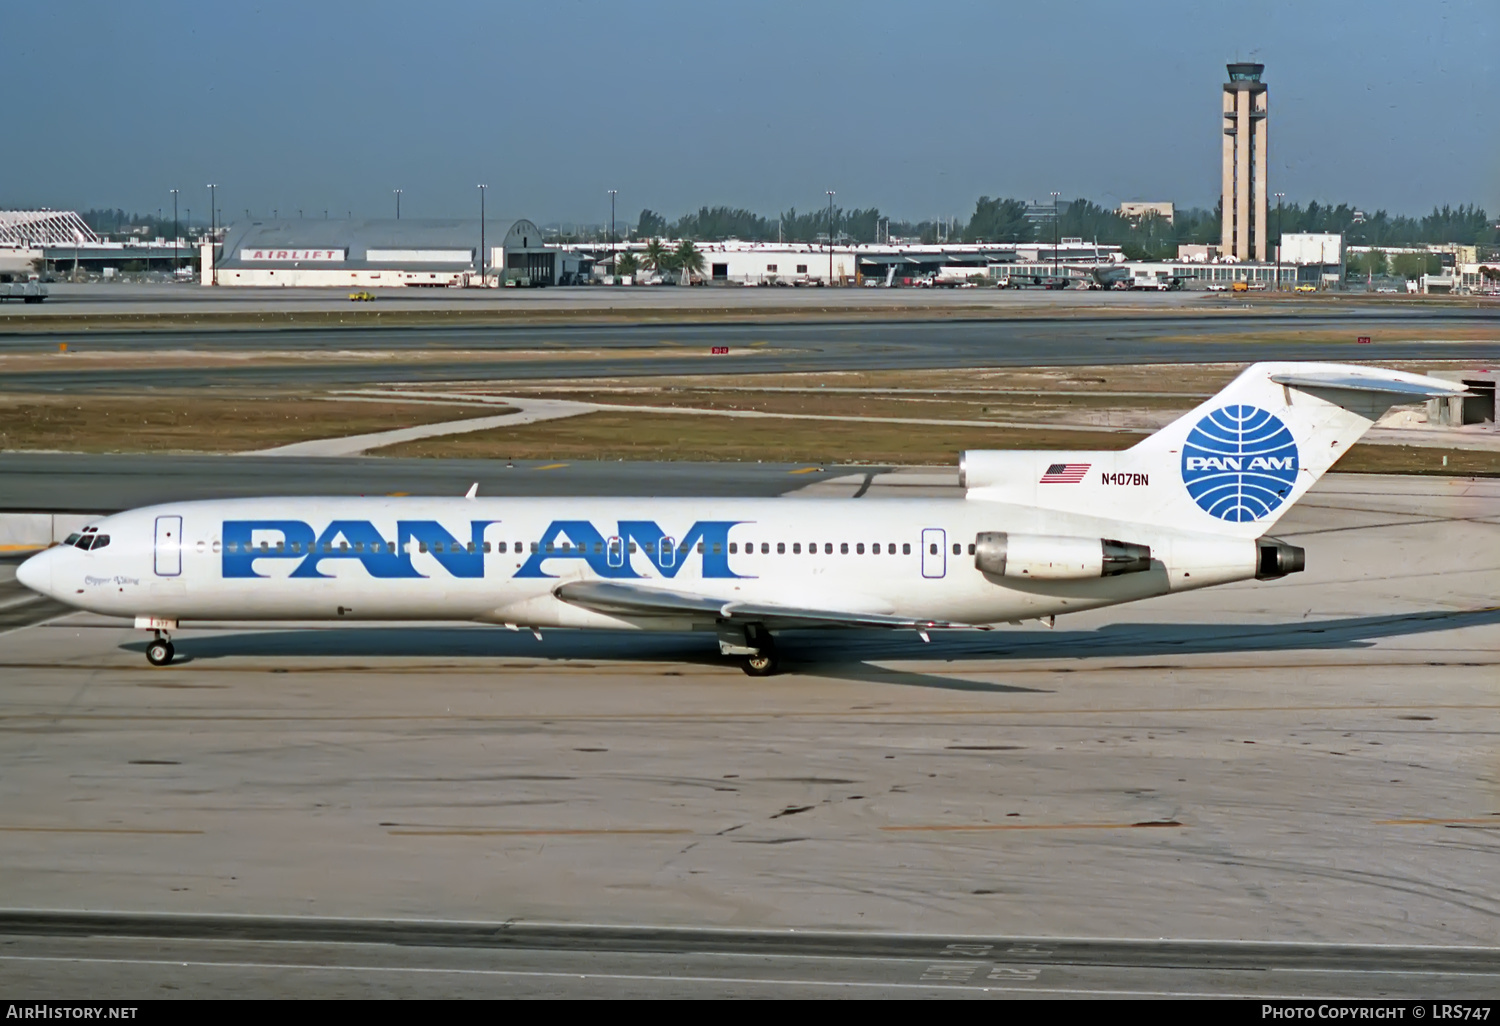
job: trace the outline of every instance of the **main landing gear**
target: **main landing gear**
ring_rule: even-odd
[[[156,639],[147,646],[146,655],[148,662],[154,666],[164,666],[171,663],[175,654],[175,650],[169,636],[163,631],[156,630]]]
[[[751,676],[770,676],[779,672],[779,659],[772,635],[763,625],[753,624],[742,627],[735,625],[720,623],[718,637],[721,654],[739,656],[745,673]]]

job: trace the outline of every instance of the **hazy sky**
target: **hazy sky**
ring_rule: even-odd
[[[608,188],[618,189],[620,220],[631,223],[644,205],[672,217],[701,204],[738,204],[764,212],[824,205],[830,187],[843,207],[877,206],[900,219],[969,214],[978,195],[1165,200],[1212,207],[1219,187],[1219,88],[1229,59],[1257,59],[1268,67],[1272,191],[1416,214],[1445,203],[1475,202],[1500,213],[1500,2],[1313,2],[969,2],[779,2],[436,2],[134,2],[6,3],[0,33],[0,206],[168,208],[173,185],[196,216],[207,213],[206,182],[217,182],[224,212],[389,215],[398,186],[405,217],[477,214],[476,182],[488,183],[491,214],[597,222],[609,218]]]

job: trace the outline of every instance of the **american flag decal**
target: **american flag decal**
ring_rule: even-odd
[[[1050,466],[1040,479],[1040,483],[1080,483],[1090,468],[1092,464],[1083,463],[1079,464],[1054,464]]]

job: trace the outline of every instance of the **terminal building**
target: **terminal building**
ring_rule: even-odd
[[[544,244],[541,230],[528,219],[502,220],[432,219],[308,220],[256,220],[230,227],[203,278],[203,284],[250,287],[443,287],[511,284],[536,286],[570,284],[588,275],[590,260],[580,254]]]
[[[1099,245],[1076,238],[1063,238],[1057,246],[1050,242],[956,243],[919,244],[889,243],[830,246],[812,243],[768,243],[735,241],[694,243],[704,262],[702,277],[707,283],[744,286],[813,285],[907,285],[947,279],[986,279],[991,265],[1023,263],[1046,267],[1116,262],[1123,259],[1119,246]],[[639,240],[593,250],[597,267],[609,266],[612,256],[632,252],[639,257],[647,245]]]
[[[69,271],[108,275],[121,270],[162,271],[191,266],[197,255],[193,242],[185,239],[131,239],[116,241],[101,237],[74,211],[42,209],[38,210],[0,210],[0,273],[8,277],[23,276],[29,273],[65,273]]]

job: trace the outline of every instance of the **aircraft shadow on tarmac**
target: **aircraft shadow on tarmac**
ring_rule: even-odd
[[[1359,650],[1371,648],[1377,640],[1500,624],[1500,607],[1469,611],[1433,610],[1405,614],[1267,623],[1121,623],[1089,631],[1044,630],[980,632],[932,632],[932,643],[924,643],[914,633],[841,630],[793,631],[782,634],[778,643],[786,672],[875,683],[988,692],[1034,691],[1038,689],[966,680],[876,665],[888,661],[943,661],[959,673],[968,661],[1021,660],[1077,661],[1082,659],[1309,650]],[[262,630],[175,639],[179,662],[245,657],[279,658],[330,657],[526,658],[545,661],[632,663],[678,663],[704,667],[726,665],[709,634],[660,634],[573,630],[544,631],[540,642],[526,632],[434,625],[376,629],[353,627],[294,630]],[[124,650],[144,651],[145,641],[122,644]]]

